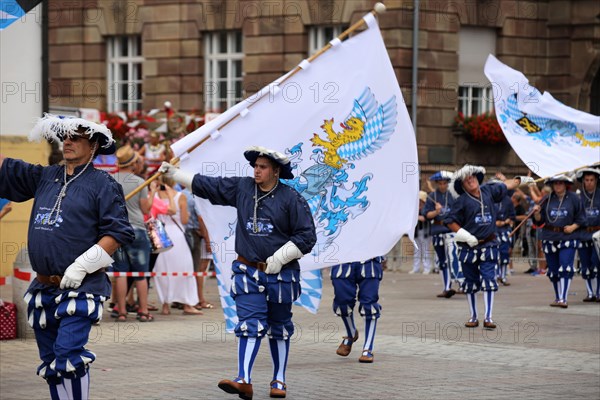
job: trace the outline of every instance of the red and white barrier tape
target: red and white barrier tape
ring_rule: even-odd
[[[106,272],[107,276],[122,277],[124,276],[129,277],[153,277],[157,276],[164,277],[169,276],[180,277],[203,276],[216,276],[216,272],[163,272],[159,273],[153,272]]]
[[[0,286],[6,285],[8,284],[12,284],[12,276],[7,276],[5,277],[0,277]]]
[[[0,286],[11,284],[13,283],[13,278],[16,279],[25,281],[30,282],[33,278],[32,273],[22,271],[17,268],[13,268],[13,276],[10,276],[0,277]]]
[[[35,276],[34,277],[33,273],[27,272],[22,271],[17,268],[14,268],[13,273],[14,271],[14,278],[19,280],[28,281],[28,282],[32,280]]]
[[[106,272],[107,276],[120,277],[154,277],[158,276],[163,277],[167,277],[171,276],[176,277],[208,276],[216,276],[216,272],[163,272],[159,273],[153,272]],[[34,273],[21,271],[17,268],[14,268],[14,278],[20,280],[29,282],[35,277]],[[0,286],[4,285],[11,284],[13,276],[9,276],[5,277],[0,277]]]

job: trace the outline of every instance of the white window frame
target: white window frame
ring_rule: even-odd
[[[107,38],[107,108],[109,112],[115,112],[124,111],[128,113],[142,109],[142,100],[143,96],[142,89],[143,76],[136,76],[138,72],[138,64],[143,66],[144,59],[141,54],[141,36],[115,36]],[[120,68],[123,64],[127,66],[127,75],[130,79],[124,79],[121,75]],[[124,56],[122,54],[122,39],[127,38],[127,49]],[[122,93],[121,84],[127,84],[127,93]]]
[[[466,85],[459,85],[458,96],[458,111],[463,113],[465,117],[493,112],[494,108],[492,86],[487,86],[483,87],[478,85]],[[478,107],[475,108],[475,100],[478,100]],[[460,93],[462,88],[466,93]]]
[[[348,27],[344,25],[322,25],[320,26],[313,26],[309,28],[309,57],[317,52],[332,40],[341,34]],[[326,32],[330,29],[333,31],[330,33]]]
[[[222,112],[244,99],[243,78],[243,39],[241,31],[230,31],[206,32],[204,36],[205,76],[205,112]],[[219,40],[222,35],[226,35],[226,49],[221,49]],[[235,72],[234,63],[239,62],[239,70]],[[220,94],[223,84],[225,88],[224,97]],[[222,75],[223,61],[225,64],[226,72]],[[240,88],[240,92],[236,92],[236,84]],[[239,51],[235,49],[239,47]]]

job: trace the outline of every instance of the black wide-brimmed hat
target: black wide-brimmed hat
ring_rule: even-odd
[[[245,150],[244,157],[249,161],[251,166],[254,167],[257,157],[266,157],[274,161],[280,167],[280,171],[279,178],[284,179],[293,179],[294,177],[289,159],[282,153],[259,146],[253,146]]]
[[[479,184],[482,183],[486,172],[485,168],[481,166],[476,166],[467,164],[453,174],[452,180],[449,186],[459,195],[463,194],[464,192],[462,185],[463,180],[469,176],[475,176],[478,180]]]
[[[573,179],[568,176],[564,174],[560,174],[556,175],[546,179],[544,183],[547,185],[550,185],[555,182],[564,182],[567,184],[571,184],[573,183]]]
[[[589,174],[596,174],[600,179],[600,166],[596,167],[589,167],[583,168],[577,171],[576,174],[576,179],[581,182],[583,179],[584,175]]]
[[[66,116],[61,116],[49,114],[45,114],[39,119],[29,135],[30,141],[39,141],[43,139],[54,141],[64,141],[65,137],[87,135],[90,141],[98,143],[97,153],[106,155],[113,154],[116,149],[115,142],[112,136],[110,129],[105,125],[86,120],[82,118]]]

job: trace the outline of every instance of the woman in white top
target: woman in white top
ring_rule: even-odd
[[[167,149],[165,145],[160,143],[160,134],[153,131],[150,135],[149,143],[145,144],[138,152],[144,159],[147,166],[147,175],[151,175],[155,173],[158,169],[163,161],[166,161],[166,157]]]
[[[194,307],[199,301],[195,279],[192,275],[193,271],[193,259],[184,235],[184,228],[188,221],[187,198],[181,193],[176,191],[171,187],[172,181],[161,176],[162,182],[157,196],[175,206],[176,210],[175,214],[158,215],[158,218],[164,223],[166,231],[174,246],[169,250],[159,254],[154,269],[157,274],[155,278],[156,288],[159,300],[162,304],[162,315],[170,314],[169,304],[175,302],[183,304],[183,315],[199,315],[204,314]],[[170,276],[171,272],[188,272],[191,276]],[[166,277],[159,275],[164,272],[168,273]]]

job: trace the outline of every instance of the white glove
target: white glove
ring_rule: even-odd
[[[455,234],[455,241],[459,242],[463,242],[467,243],[470,247],[474,247],[478,245],[478,239],[466,230],[464,228],[460,228]]]
[[[600,241],[600,230],[598,231],[596,231],[592,236],[593,240],[598,241]]]
[[[535,181],[532,177],[528,176],[516,176],[515,178],[521,179],[520,180],[520,185],[525,185],[534,184],[535,182]]]
[[[77,258],[65,271],[60,284],[60,289],[77,289],[81,284],[86,275],[96,272],[96,271],[113,263],[114,261],[108,253],[99,245],[97,243]]]
[[[164,161],[158,171],[168,178],[172,178],[175,182],[180,184],[191,190],[192,182],[194,177],[193,173],[185,171]]]
[[[300,250],[292,241],[288,241],[288,242],[278,249],[272,256],[268,257],[266,261],[267,265],[265,273],[270,274],[276,274],[280,272],[283,266],[296,259],[302,258],[303,254]]]

